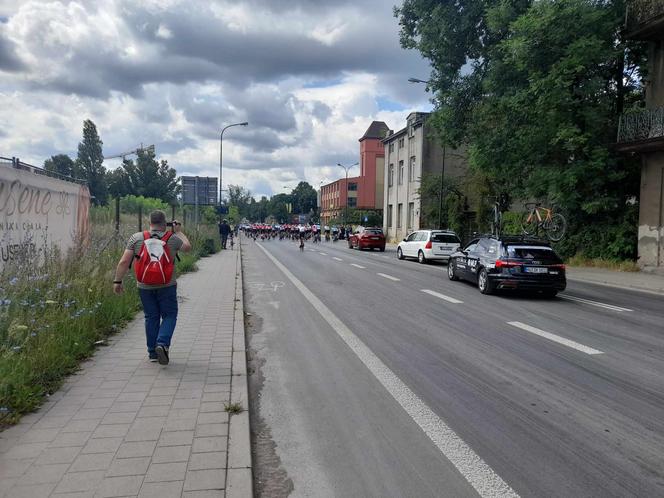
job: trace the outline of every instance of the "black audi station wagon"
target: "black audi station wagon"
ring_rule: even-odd
[[[495,290],[510,289],[533,290],[552,297],[566,288],[565,265],[547,241],[538,238],[515,236],[483,236],[473,240],[463,249],[451,254],[448,266],[448,276],[450,280],[463,279],[477,284],[481,294],[492,294]]]

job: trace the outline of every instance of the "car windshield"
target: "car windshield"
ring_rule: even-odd
[[[552,248],[544,246],[507,246],[507,253],[509,258],[533,260],[536,259],[545,259],[549,260],[553,259],[558,260],[558,257]]]
[[[431,238],[431,242],[447,243],[451,243],[460,244],[460,241],[456,235],[443,233],[432,233]]]
[[[369,235],[382,235],[382,231],[377,229],[368,229],[363,232]]]

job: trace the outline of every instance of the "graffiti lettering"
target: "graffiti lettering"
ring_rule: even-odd
[[[49,190],[23,185],[20,180],[15,180],[10,183],[0,180],[0,213],[10,216],[17,212],[20,214],[27,214],[48,215],[51,208],[51,193]]]

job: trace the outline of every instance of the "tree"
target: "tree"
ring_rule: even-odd
[[[317,194],[315,189],[311,185],[304,181],[301,181],[290,194],[291,196],[292,205],[294,214],[308,214],[311,210],[315,210],[317,205]]]
[[[138,150],[138,155],[136,161],[132,160],[125,160],[122,167],[126,176],[127,188],[130,194],[162,199],[164,202],[171,203],[175,202],[176,197],[180,190],[175,169],[170,167],[165,159],[159,162],[155,158],[155,152],[148,149]]]
[[[44,169],[70,178],[75,178],[77,173],[74,161],[66,154],[59,154],[52,157],[44,162]]]
[[[623,0],[594,1],[590,0],[488,0],[477,2],[407,0],[395,12],[401,24],[401,42],[404,47],[417,49],[431,61],[433,69],[431,87],[435,94],[436,109],[433,119],[441,139],[446,144],[468,143],[471,167],[485,174],[492,195],[507,194],[515,198],[552,200],[564,209],[572,227],[572,235],[559,248],[568,255],[589,245],[588,231],[594,231],[592,247],[604,256],[625,257],[634,254],[636,243],[636,222],[630,234],[623,229],[635,216],[627,203],[638,195],[639,168],[634,161],[617,155],[608,145],[615,141],[618,118],[624,107],[640,93],[637,78],[643,58],[643,46],[619,39],[625,8]],[[620,238],[621,242],[613,246],[602,242],[607,236]]]
[[[97,132],[97,129],[94,123],[89,119],[84,121],[83,126],[83,139],[78,146],[78,153],[75,165],[77,171],[87,182],[92,198],[93,203],[97,205],[106,204],[107,198],[106,171],[103,165],[102,142]]]
[[[270,215],[274,217],[275,220],[280,223],[285,222],[290,219],[289,206],[291,202],[291,196],[287,194],[282,193],[271,196],[268,209]]]
[[[249,205],[252,198],[250,191],[239,185],[228,185],[228,204],[231,206],[237,206],[240,217],[249,217]]]
[[[129,187],[129,180],[126,171],[123,167],[119,167],[107,173],[107,182],[110,195],[115,198],[118,197],[123,197],[131,194]]]

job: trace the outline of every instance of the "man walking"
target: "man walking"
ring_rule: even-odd
[[[178,311],[176,277],[174,269],[174,261],[178,251],[188,252],[192,249],[190,242],[181,230],[181,224],[174,220],[172,224],[172,232],[167,229],[165,212],[157,210],[150,213],[150,231],[134,233],[129,240],[117,267],[113,284],[113,289],[116,294],[121,294],[124,290],[122,281],[134,259],[136,277],[139,293],[144,310],[147,348],[150,361],[166,365],[169,361],[169,351],[171,340],[176,324]]]
[[[219,233],[220,231],[222,249],[226,249],[227,244],[227,240],[231,230],[230,225],[228,224],[226,219],[223,219],[221,223],[219,225]]]

